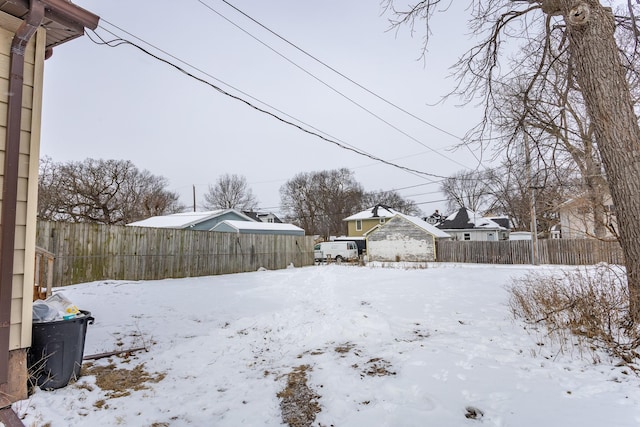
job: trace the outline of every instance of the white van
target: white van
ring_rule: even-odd
[[[349,261],[358,259],[358,249],[357,244],[353,241],[338,241],[334,242],[325,242],[319,243],[314,246],[314,257],[315,261],[322,261],[328,258],[338,261],[342,261],[344,260]]]

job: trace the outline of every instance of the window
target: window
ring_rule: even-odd
[[[470,233],[464,233],[463,239],[466,241],[470,241],[471,240]]]
[[[362,220],[356,220],[356,231],[361,231],[362,229]]]
[[[385,218],[380,218],[379,222],[381,223],[379,224],[384,224],[385,222]]]

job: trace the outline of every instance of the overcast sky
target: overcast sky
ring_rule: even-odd
[[[434,105],[455,83],[446,77],[452,64],[470,44],[464,11],[452,10],[437,21],[425,62],[420,60],[423,31],[412,38],[408,27],[388,32],[389,25],[378,1],[228,0],[234,6],[273,31],[362,86],[450,134],[438,130],[398,110],[295,49],[220,0],[136,0],[74,0],[76,4],[102,17],[98,32],[104,39],[114,39],[105,29],[134,42],[232,94],[327,137],[393,163],[435,175],[447,176],[466,168],[475,169],[479,161],[467,150],[449,151],[459,140],[449,134],[463,136],[478,120],[478,111],[470,107],[457,107],[455,98],[442,105]],[[356,154],[286,124],[224,94],[129,45],[110,47],[93,43],[99,39],[91,33],[54,49],[53,56],[46,61],[41,155],[48,155],[56,162],[92,158],[131,160],[138,168],[166,177],[185,205],[192,207],[194,185],[199,208],[208,186],[224,173],[244,175],[259,201],[259,209],[279,213],[279,188],[298,173],[347,167],[367,191],[400,189],[400,194],[415,201],[426,215],[445,207],[437,178],[411,173]]]

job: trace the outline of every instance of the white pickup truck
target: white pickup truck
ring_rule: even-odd
[[[353,241],[338,241],[334,242],[325,242],[319,243],[314,246],[314,257],[315,261],[323,261],[330,258],[336,261],[342,261],[344,260],[349,261],[358,259],[358,251],[357,244]]]

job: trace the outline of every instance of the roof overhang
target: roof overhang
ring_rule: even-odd
[[[82,36],[85,28],[93,29],[97,28],[99,20],[98,16],[66,0],[37,0],[43,4],[45,9],[45,15],[41,26],[47,30],[46,35],[46,48],[49,49],[73,39]],[[24,20],[30,9],[30,0],[0,0],[0,11]]]

